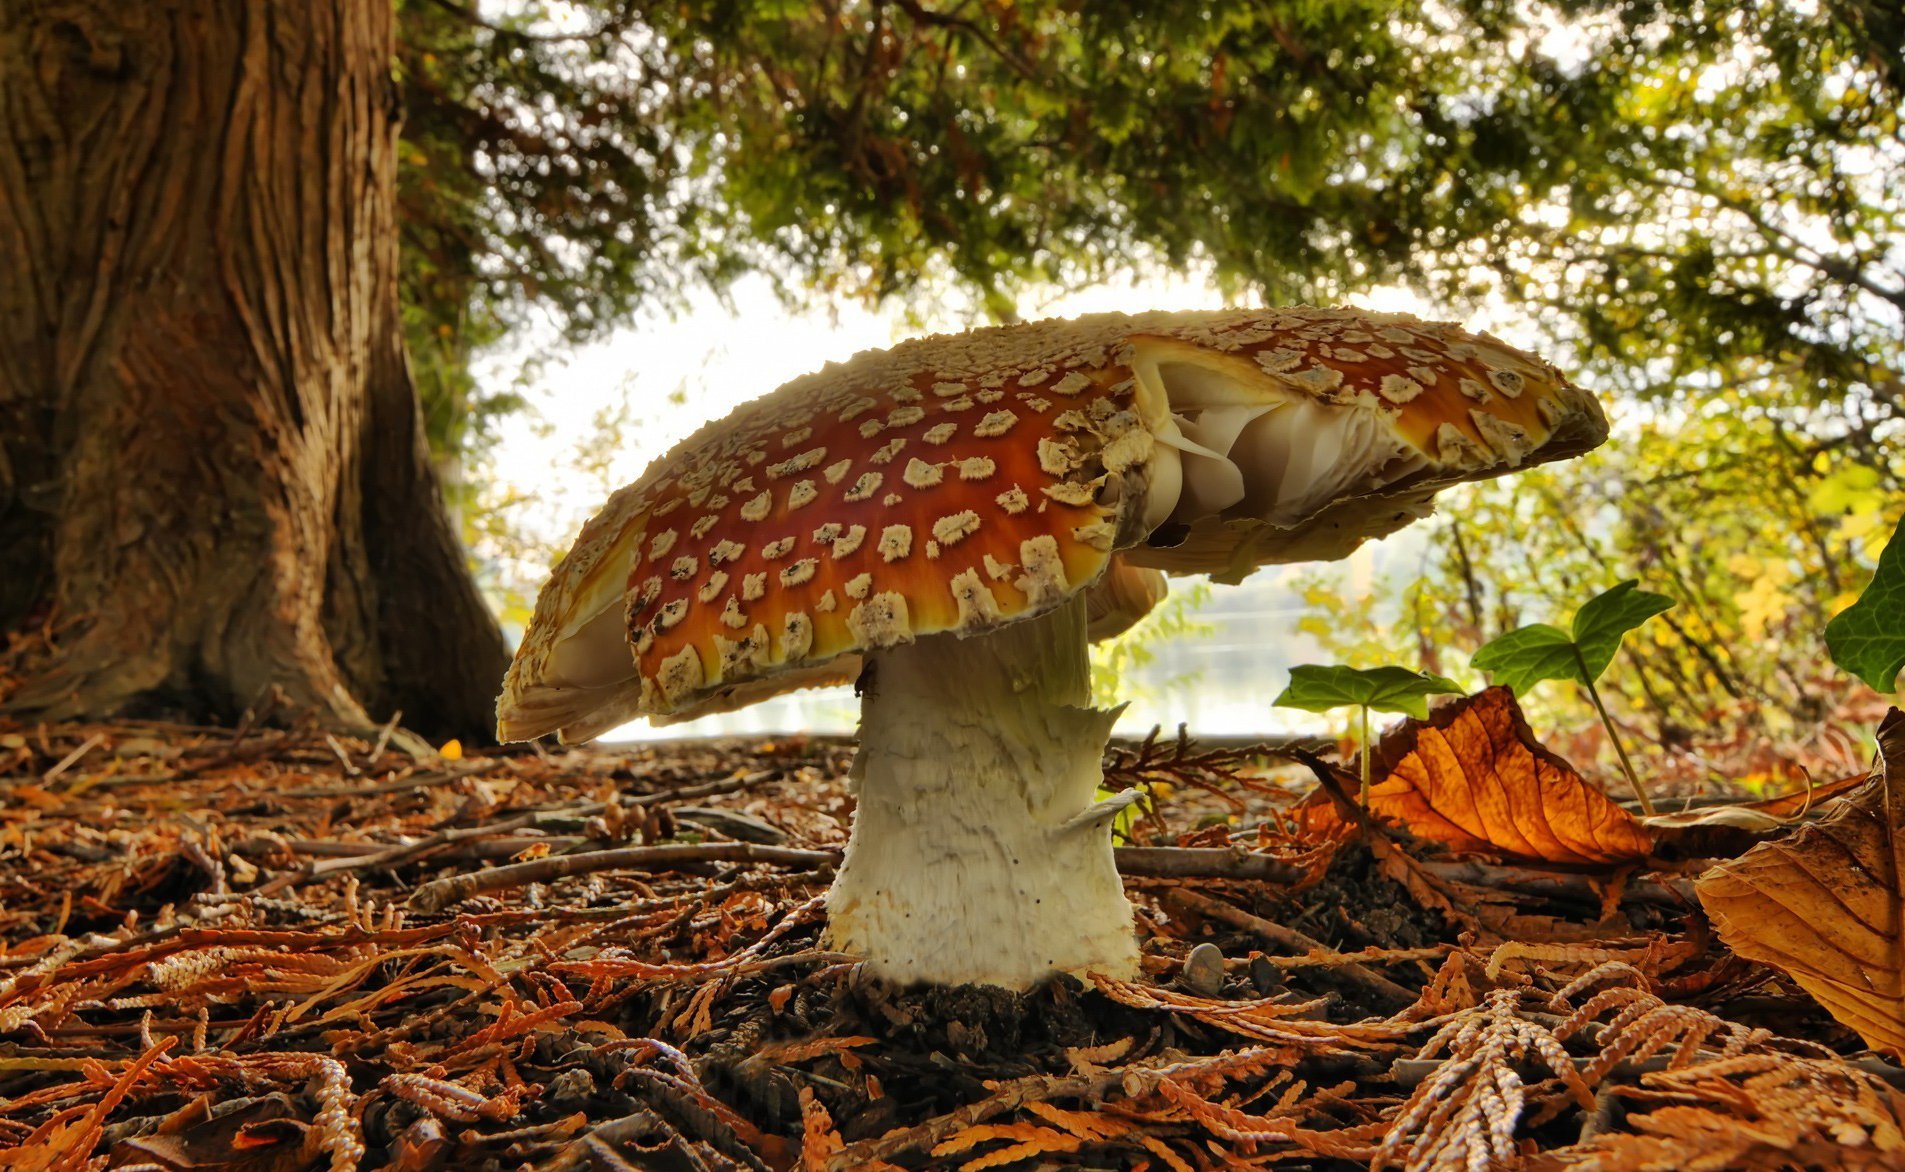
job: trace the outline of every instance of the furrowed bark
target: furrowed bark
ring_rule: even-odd
[[[387,0],[305,2],[25,0],[0,10],[0,338],[0,628],[53,619],[54,652],[33,662],[6,706],[13,712],[60,719],[158,707],[230,716],[272,689],[337,725],[367,725],[402,707],[411,726],[438,733],[480,733],[504,662],[500,636],[475,595],[418,446],[416,411],[399,340],[394,182],[398,108],[392,75],[393,13]]]

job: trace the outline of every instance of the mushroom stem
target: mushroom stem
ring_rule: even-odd
[[[864,956],[872,973],[900,982],[981,983],[1026,990],[1058,972],[1135,976],[1138,957],[1129,905],[1116,872],[1108,827],[1117,804],[1095,802],[1103,747],[1117,713],[1090,708],[1084,602],[1080,595],[1047,615],[974,638],[935,635],[876,654],[862,704],[861,747],[850,774],[858,806],[845,856],[828,899],[830,947]]]

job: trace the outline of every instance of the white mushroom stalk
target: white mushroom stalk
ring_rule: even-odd
[[[1130,909],[1115,867],[1108,824],[1127,801],[1096,802],[1102,750],[1117,713],[1090,708],[1083,601],[1078,597],[1045,616],[970,640],[943,633],[873,655],[863,685],[861,746],[850,775],[857,806],[851,839],[828,901],[830,947],[868,957],[871,972],[899,982],[980,983],[1027,989],[1057,972],[1135,977],[1138,957]]]
[[[794,381],[692,436],[593,517],[544,590],[499,700],[499,737],[585,739],[638,716],[660,724],[733,708],[794,688],[863,679],[862,746],[851,777],[859,807],[829,905],[828,939],[893,980],[1029,987],[1057,973],[1137,973],[1131,914],[1114,869],[1108,825],[1120,802],[1093,802],[1112,714],[1088,706],[1086,641],[1128,627],[1163,595],[1160,571],[1237,581],[1265,563],[1335,558],[1426,513],[1437,488],[1586,450],[1606,436],[1598,406],[1538,359],[1446,325],[1351,311],[1298,309],[1100,317],[1008,327],[905,343]]]

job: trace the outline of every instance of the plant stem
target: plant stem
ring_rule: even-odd
[[[1359,754],[1360,774],[1360,798],[1363,809],[1368,810],[1370,802],[1370,761],[1369,706],[1359,705],[1361,725],[1360,730],[1361,750]]]
[[[1584,664],[1582,679],[1587,681],[1585,685],[1588,694],[1615,748],[1623,771],[1638,799],[1644,814],[1651,816],[1656,812],[1649,796],[1639,780],[1619,735],[1603,702],[1592,680],[1588,680]]]

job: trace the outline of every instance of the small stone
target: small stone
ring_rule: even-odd
[[[1212,943],[1203,943],[1194,947],[1187,956],[1179,981],[1182,988],[1196,996],[1215,999],[1221,991],[1225,980],[1225,959],[1220,949]]]

